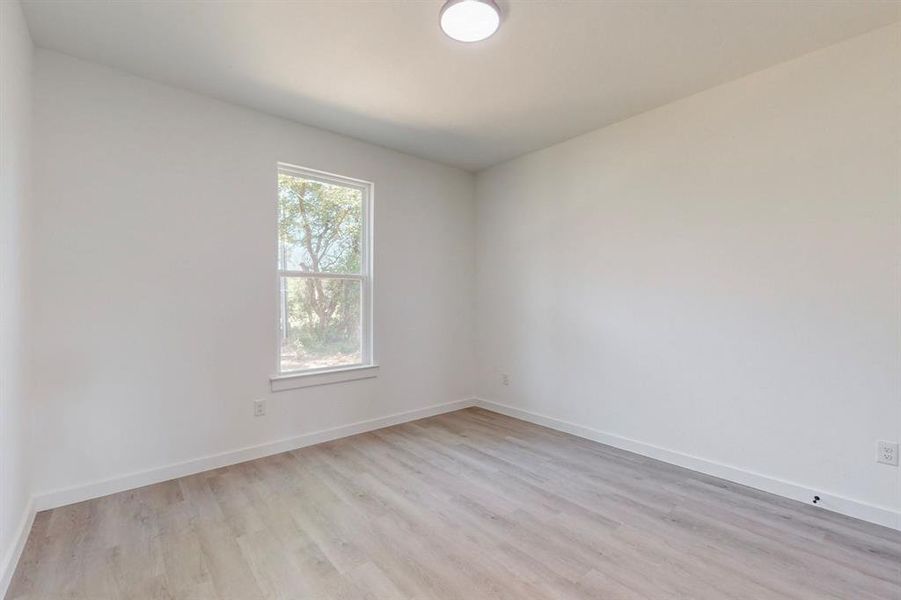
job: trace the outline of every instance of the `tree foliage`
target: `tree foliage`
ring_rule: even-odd
[[[284,271],[337,274],[360,274],[362,252],[362,193],[357,189],[279,174],[279,268]],[[360,359],[360,282],[354,279],[330,278],[304,275],[284,277],[282,284],[282,332],[283,356],[297,368],[356,362]]]

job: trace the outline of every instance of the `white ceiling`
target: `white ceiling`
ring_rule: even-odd
[[[442,0],[370,1],[170,1],[25,0],[25,13],[36,44],[298,121],[474,171],[619,120],[838,41],[901,19],[901,3],[863,0],[699,1],[502,1],[503,19],[499,33],[483,43],[463,44],[447,39],[437,27]]]

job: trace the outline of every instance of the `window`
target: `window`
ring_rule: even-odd
[[[371,331],[370,206],[372,187],[369,183],[286,165],[278,164],[278,203],[279,349],[278,372],[280,376],[312,373],[372,364],[371,347]]]

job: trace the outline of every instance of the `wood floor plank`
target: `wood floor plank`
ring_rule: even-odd
[[[772,599],[901,600],[901,533],[480,409],[467,409],[40,513],[37,517],[5,600],[341,600],[538,600],[582,599],[629,600],[751,600]]]

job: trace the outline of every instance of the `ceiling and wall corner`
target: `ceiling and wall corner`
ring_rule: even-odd
[[[23,5],[36,45],[397,150],[475,171],[597,128],[901,19],[899,3],[868,0],[775,2],[702,0],[684,3],[667,0],[596,2],[501,2],[502,26],[490,39],[472,45],[453,41],[440,31],[437,16],[443,2],[335,2],[324,0],[297,2],[163,2],[136,0],[127,2],[26,0]]]

